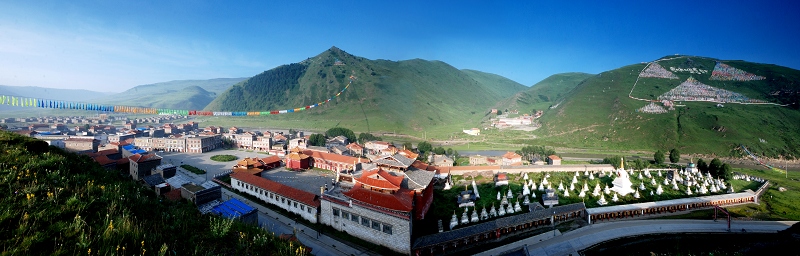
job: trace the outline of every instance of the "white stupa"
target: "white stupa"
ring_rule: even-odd
[[[587,182],[585,181],[584,180],[584,184],[582,188],[582,191],[589,191]]]
[[[542,181],[541,183],[544,185],[548,185],[549,183],[546,176],[545,176]]]
[[[521,212],[522,210],[521,205],[520,207],[519,201],[517,201],[514,206],[514,211],[517,212]]]
[[[536,193],[531,193],[531,197],[533,198],[536,198]]]
[[[624,168],[624,159],[621,163],[620,169],[617,172],[618,177],[614,179],[615,180],[611,183],[615,186],[610,190],[612,190],[623,196],[635,192],[631,188],[632,184],[627,173]]]
[[[611,191],[608,185],[606,185],[603,191],[604,193],[605,194],[609,194],[610,196]]]
[[[569,191],[570,190],[564,190],[564,195],[563,193],[564,197],[569,197],[570,196]]]
[[[665,178],[663,184],[665,185],[669,185],[670,183],[669,184],[669,179],[667,178]]]
[[[458,219],[456,214],[454,213],[452,216],[450,223],[450,230],[451,230],[456,226],[458,225]]]
[[[605,199],[603,194],[601,194],[601,196],[599,200],[597,201],[598,205],[601,205],[602,206],[607,204],[608,203]]]
[[[511,214],[515,213],[514,209],[512,205],[513,204],[509,204],[507,207],[506,212],[507,214]]]
[[[499,207],[498,214],[498,216],[504,216],[506,213],[505,207],[501,204]]]
[[[643,183],[644,182],[640,183],[639,190],[645,191],[644,190],[646,189]]]
[[[658,187],[656,191],[656,194],[661,195],[663,192],[662,186],[660,185],[658,185]]]
[[[644,179],[643,178],[641,172],[639,172],[638,175],[637,179],[638,178],[640,180]]]
[[[507,193],[506,197],[510,199],[514,198],[513,197],[513,194],[510,188],[507,192]]]
[[[661,177],[662,177],[662,173],[661,170],[658,170],[658,176]]]
[[[528,186],[523,186],[523,188],[522,195],[525,196],[529,195],[530,194],[530,190],[529,190]]]
[[[529,178],[527,173],[528,172],[524,173],[523,178],[526,180],[530,179]]]
[[[497,211],[494,205],[495,204],[493,204],[490,210],[489,215],[491,217],[497,217],[498,215]]]
[[[674,190],[678,191],[679,189],[678,185],[676,185],[678,184],[674,182],[672,183],[673,187],[672,186],[673,190]]]
[[[468,224],[469,222],[468,214],[467,213],[468,209],[465,209],[464,213],[463,213],[461,218],[461,222],[462,226],[464,224]]]
[[[537,187],[535,182],[531,181],[531,185],[530,186],[531,190],[536,190]]]
[[[578,183],[577,176],[573,176],[573,178],[571,182],[571,184],[573,184]]]
[[[584,176],[589,176],[589,174],[588,169],[586,172],[585,170]]]
[[[654,178],[652,179],[651,180],[651,185],[653,186],[657,185],[656,179]]]
[[[589,176],[589,180],[594,180],[595,178],[592,172],[591,174],[590,172]]]
[[[634,193],[633,197],[637,199],[641,198],[640,197],[640,195],[637,189]]]
[[[530,204],[530,200],[528,196],[525,196],[524,199],[523,204],[526,205]]]
[[[539,192],[540,191],[544,191],[545,188],[544,187],[542,183],[540,183],[538,187]]]
[[[489,216],[485,208],[486,207],[484,207],[481,212],[480,216],[481,220],[485,220],[489,218]]]
[[[564,189],[563,182],[560,182],[558,188],[559,191],[563,191]]]
[[[581,190],[579,196],[579,197],[584,198],[586,195],[585,191],[583,190]]]
[[[496,198],[498,200],[502,199],[501,198],[501,192],[498,191]]]
[[[599,195],[600,195],[601,190],[599,184],[600,183],[597,183],[593,191],[593,196],[595,196],[595,197]]]
[[[476,210],[474,208],[473,211],[471,215],[470,222],[475,223],[477,223],[479,220],[479,216]]]
[[[692,195],[693,194],[691,188],[687,186],[686,194],[688,195]]]
[[[618,194],[616,193],[614,193],[612,200],[613,202],[617,202],[619,201]]]
[[[575,186],[573,182],[571,185],[570,183],[570,187],[569,190],[575,190]]]

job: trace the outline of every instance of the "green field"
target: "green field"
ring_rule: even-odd
[[[233,161],[238,159],[239,158],[233,155],[215,155],[209,158],[212,159],[210,160],[221,162],[226,162]]]
[[[87,157],[71,153],[49,146],[44,142],[6,132],[0,132],[0,182],[4,189],[0,193],[0,245],[3,255],[158,255],[228,254],[233,251],[248,255],[258,254],[281,255],[309,255],[308,250],[299,249],[297,242],[290,243],[259,227],[212,216],[201,216],[194,204],[186,200],[173,201],[159,199],[154,192],[129,179],[122,178],[117,172],[109,172]]]

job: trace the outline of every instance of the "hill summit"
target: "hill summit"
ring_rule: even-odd
[[[297,108],[322,102],[339,92],[352,80],[350,88],[330,102],[291,117],[295,120],[309,120],[326,119],[339,120],[343,126],[360,130],[420,130],[425,127],[453,126],[455,130],[468,126],[476,125],[496,102],[528,87],[499,76],[476,71],[459,70],[443,62],[417,59],[400,61],[372,60],[352,55],[336,47],[332,47],[318,55],[296,63],[284,65],[265,71],[235,85],[219,96],[205,108],[210,111],[264,111]]]
[[[668,150],[675,147],[685,153],[716,154],[726,156],[742,156],[740,144],[767,157],[784,157],[795,158],[800,156],[800,114],[798,102],[800,91],[800,71],[780,66],[742,61],[730,61],[694,56],[668,56],[652,62],[631,65],[598,74],[585,80],[567,95],[562,104],[555,105],[547,111],[542,119],[543,127],[536,131],[541,138],[555,145],[626,150]]]

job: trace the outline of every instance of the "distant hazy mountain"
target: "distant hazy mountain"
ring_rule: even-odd
[[[14,86],[0,85],[0,94],[25,97],[31,97],[58,100],[86,101],[88,100],[95,99],[112,94],[112,93],[94,91],[78,89],[65,89],[49,88],[29,86]]]
[[[535,110],[544,110],[561,100],[572,90],[582,82],[588,78],[595,75],[584,73],[573,72],[569,73],[563,73],[552,75],[535,84],[526,90],[518,92],[513,96],[505,100],[499,102],[496,107],[500,109],[518,110],[522,113],[531,113]]]
[[[369,130],[398,131],[421,130],[425,127],[434,127],[456,131],[464,127],[472,127],[482,120],[490,108],[497,102],[527,88],[504,77],[472,70],[459,70],[443,62],[417,59],[401,61],[371,60],[354,56],[334,47],[320,54],[299,63],[280,66],[264,72],[235,85],[208,105],[205,110],[218,111],[267,111],[301,107],[321,102],[334,95],[348,83],[350,75],[356,77],[351,87],[330,103],[306,111],[285,116],[293,120],[304,121],[336,120],[333,124],[364,131]]]
[[[247,78],[216,78],[218,79],[200,80],[180,80],[144,85],[140,85],[120,93],[107,96],[96,102],[120,105],[177,109],[202,109],[220,93],[226,90],[234,84]]]

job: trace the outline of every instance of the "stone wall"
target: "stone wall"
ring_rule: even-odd
[[[333,202],[324,197],[321,201],[320,214],[320,222],[336,229],[372,243],[384,246],[397,252],[410,255],[411,237],[411,216],[410,212],[406,218],[402,218],[385,213],[380,212],[354,204],[350,205]],[[381,224],[379,231],[373,228],[373,219]],[[384,225],[391,225],[391,234],[384,232]],[[363,225],[362,222],[364,217],[370,220],[369,227]],[[334,208],[338,209],[338,216],[334,216]],[[353,214],[358,215],[358,218],[353,219]]]

